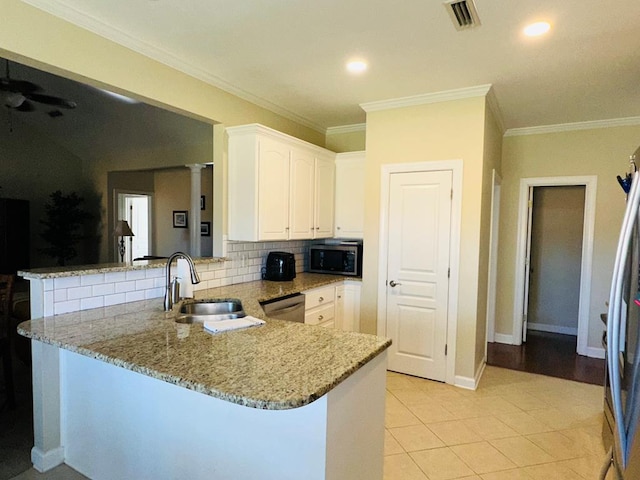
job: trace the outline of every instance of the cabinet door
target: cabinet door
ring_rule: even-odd
[[[363,238],[364,218],[364,194],[365,156],[364,152],[354,152],[356,153],[338,154],[336,158],[335,207],[335,236],[341,238]]]
[[[293,149],[291,154],[290,173],[290,184],[289,239],[309,239],[313,238],[314,226],[314,157],[312,153],[299,149]]]
[[[361,286],[359,283],[355,282],[346,281],[344,287],[343,302],[344,300],[342,323],[342,329],[346,331],[351,331],[358,332],[360,325],[360,308]]]
[[[334,211],[335,173],[335,163],[334,158],[330,157],[316,157],[315,178],[315,227],[314,238],[325,238],[333,236],[334,226]]]
[[[288,238],[289,224],[289,155],[290,151],[287,145],[262,136],[259,140],[258,185],[258,204],[259,240],[284,240]]]

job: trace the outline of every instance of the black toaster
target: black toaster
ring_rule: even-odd
[[[263,275],[263,279],[273,281],[292,281],[296,276],[296,271],[294,254],[285,252],[270,252],[268,255],[265,268]]]

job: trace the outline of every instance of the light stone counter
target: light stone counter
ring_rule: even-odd
[[[265,316],[259,302],[344,280],[345,277],[315,274],[301,274],[292,282],[257,281],[195,292],[197,298],[240,298],[247,314],[268,321],[262,326],[216,334],[205,332],[201,324],[179,324],[174,321],[179,304],[170,312],[163,312],[161,298],[36,319],[19,324],[19,333],[27,337],[137,372],[173,384],[237,404],[261,409],[280,410],[301,407],[321,397],[387,348],[391,342],[385,338],[271,319]]]
[[[87,265],[77,265],[61,267],[60,266],[52,267],[31,269],[17,272],[18,275],[26,279],[51,279],[85,275],[93,275],[101,273],[127,272],[138,270],[144,270],[156,268],[161,268],[166,265],[167,259],[141,260],[125,263],[107,263]],[[223,257],[203,257],[193,259],[194,264],[224,263],[227,259]]]

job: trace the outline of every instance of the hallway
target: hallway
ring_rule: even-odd
[[[576,336],[556,334],[530,330],[527,334],[527,342],[520,346],[492,343],[488,343],[487,364],[506,368],[598,385],[603,385],[604,380],[605,360],[581,356],[576,353]]]

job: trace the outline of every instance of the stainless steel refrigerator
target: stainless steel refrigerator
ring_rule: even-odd
[[[634,155],[632,158],[633,173],[627,176],[627,182],[619,178],[621,185],[628,191],[626,208],[618,244],[614,265],[607,318],[607,329],[605,338],[607,365],[605,388],[603,439],[609,451],[601,472],[601,479],[605,478],[608,470],[614,469],[614,478],[622,480],[640,480],[640,433],[638,433],[640,418],[640,342],[638,342],[640,323],[640,210],[640,174],[636,172]]]

